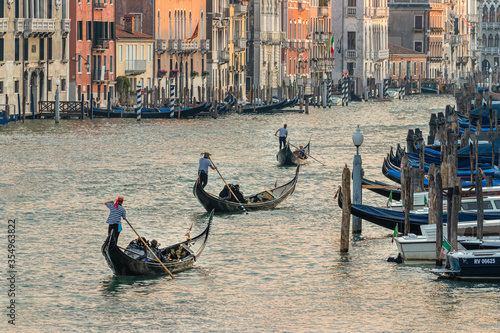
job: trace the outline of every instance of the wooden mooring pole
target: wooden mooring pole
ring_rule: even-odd
[[[343,168],[342,181],[342,213],[341,236],[341,241],[340,252],[348,252],[349,248],[349,233],[351,212],[351,208],[350,181],[351,177],[349,168]]]
[[[437,171],[435,177],[435,186],[436,186],[434,195],[435,199],[434,198],[436,209],[436,214],[435,212],[436,220],[436,266],[442,266],[442,261],[440,257],[441,250],[443,238],[443,191],[442,176],[440,171]]]

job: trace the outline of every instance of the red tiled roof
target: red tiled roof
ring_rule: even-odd
[[[392,43],[388,43],[389,49],[389,56],[398,55],[416,56],[423,57],[428,56],[424,53],[412,50]]]
[[[121,38],[129,38],[148,39],[152,39],[152,36],[137,31],[131,32],[125,30],[123,26],[116,25],[116,36],[118,39]]]

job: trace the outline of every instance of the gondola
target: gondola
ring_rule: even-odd
[[[393,185],[386,183],[378,181],[372,181],[362,177],[362,182],[363,188],[367,188],[369,190],[388,198],[391,197],[392,199],[397,201],[401,200],[401,191],[399,185]]]
[[[146,261],[137,259],[137,255],[130,251],[120,249],[111,234],[111,236],[104,243],[101,250],[109,266],[116,276],[122,276],[158,275],[167,274],[162,265],[154,260]],[[183,242],[160,249],[162,254],[166,256],[173,250],[176,252],[182,244],[181,257],[174,259],[164,259],[163,263],[168,270],[172,273],[180,272],[192,267],[201,254],[205,247],[210,230],[213,216],[213,210],[209,218],[208,225],[202,233],[188,241]]]
[[[278,108],[285,104],[288,100],[284,100],[276,103],[259,106],[255,106],[255,110],[253,106],[245,107],[241,110],[241,113],[265,113],[270,111],[276,108]]]
[[[160,107],[162,108],[143,108],[141,111],[141,118],[147,119],[155,118],[153,119],[170,118],[179,118],[179,110],[175,109],[172,113],[169,108]],[[193,117],[199,113],[208,110],[212,104],[205,103],[200,105],[192,107],[182,109],[180,112],[180,118],[184,118]],[[113,110],[109,113],[110,118],[137,118],[137,112],[134,111],[128,112],[118,109],[117,110]],[[95,117],[108,118],[108,113],[107,109],[97,108],[93,108],[93,116]]]
[[[232,213],[237,212],[242,212],[241,204],[247,211],[252,211],[273,209],[286,199],[290,195],[294,192],[298,177],[300,165],[296,169],[295,177],[292,180],[285,184],[256,194],[248,197],[245,203],[234,202],[222,199],[216,195],[206,192],[202,186],[196,181],[193,188],[193,195],[197,198],[207,211],[215,210],[217,212],[228,212]]]
[[[292,99],[287,101],[282,105],[275,108],[273,109],[282,110],[280,109],[290,108],[294,107],[297,103],[298,102],[298,98],[296,95],[296,97]]]
[[[283,148],[277,153],[276,157],[279,164],[280,165],[284,166],[289,165],[303,165],[308,163],[308,162],[307,158],[301,159],[303,158],[299,158],[299,153],[297,152],[293,152],[290,148],[290,143],[287,143],[284,148]],[[303,148],[308,155],[310,152],[310,142]]]
[[[399,232],[404,232],[405,226],[405,212],[401,212],[388,209],[380,208],[359,204],[351,204],[351,214],[362,219],[391,230],[394,230],[397,224]],[[421,232],[420,226],[428,224],[428,213],[410,213],[410,232],[420,236]],[[458,222],[468,222],[477,221],[477,213],[470,211],[459,211],[459,217]],[[484,212],[484,220],[493,220],[500,219],[500,213],[490,213]],[[342,192],[340,188],[338,196],[338,204],[341,209],[342,207]],[[447,213],[443,211],[443,223],[447,223]]]

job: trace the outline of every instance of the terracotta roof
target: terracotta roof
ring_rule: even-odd
[[[116,36],[118,39],[121,38],[130,38],[147,39],[151,39],[154,38],[150,35],[145,34],[137,31],[131,32],[126,31],[123,26],[116,25]]]
[[[424,53],[412,50],[392,43],[388,43],[389,49],[389,56],[398,55],[416,56],[423,57],[428,56]]]

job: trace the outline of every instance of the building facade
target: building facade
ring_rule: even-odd
[[[405,80],[416,81],[426,79],[426,69],[428,58],[425,53],[416,51],[412,49],[406,48],[395,44],[389,43],[389,75],[391,80],[401,82]]]
[[[60,90],[60,100],[67,100],[69,71],[68,64],[68,36],[71,29],[68,9],[66,1],[53,1],[46,2],[37,0],[33,2],[14,0],[14,1],[0,1],[0,104],[15,104],[15,112],[28,115],[38,112],[38,101],[54,101],[56,88]],[[60,86],[56,87],[56,82],[59,82]]]
[[[239,100],[246,99],[245,69],[246,65],[246,59],[247,41],[246,37],[247,15],[248,1],[236,1],[230,1],[229,20],[229,34],[230,38],[228,48],[229,46],[229,82],[230,90]]]
[[[333,35],[332,26],[332,21],[331,17],[332,13],[331,4],[330,0],[311,0],[310,3],[309,35],[310,39],[310,62],[311,82],[312,86],[317,86],[317,83],[321,82],[326,79],[332,79],[332,74],[334,67],[335,58],[339,50],[340,42],[334,43],[333,54],[330,49],[331,39]]]
[[[83,97],[85,101],[93,100],[97,106],[107,106],[108,92],[114,97],[114,87],[116,76],[114,71],[115,55],[115,11],[114,0],[76,0],[70,2],[70,13],[72,30],[70,48],[70,88],[69,99],[74,100],[79,100]]]
[[[333,16],[333,26],[335,38],[341,45],[341,52],[336,58],[334,73],[334,80],[340,79],[344,72],[349,74],[354,85],[354,93],[359,96],[363,95],[372,80],[379,83],[388,78],[388,61],[389,57],[388,42],[388,27],[389,9],[387,5],[387,0],[368,1],[360,0],[350,0],[346,2],[342,0],[333,0],[332,4]]]

